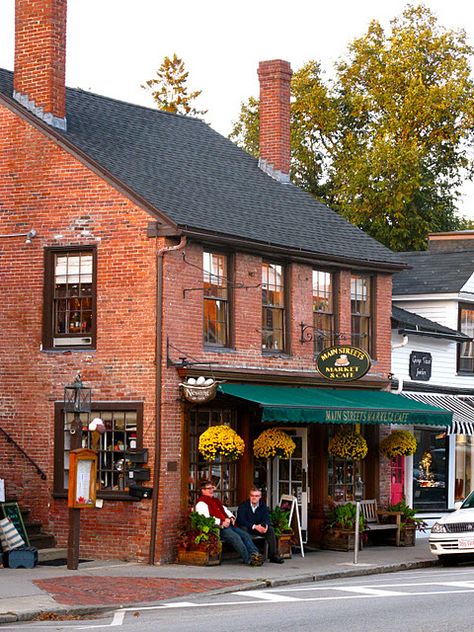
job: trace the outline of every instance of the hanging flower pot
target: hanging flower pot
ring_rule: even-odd
[[[290,458],[296,447],[295,443],[288,434],[281,430],[273,428],[262,432],[253,444],[253,450],[255,457],[268,459],[276,456],[285,459]]]
[[[219,457],[231,461],[239,459],[243,454],[245,448],[245,444],[242,438],[230,427],[223,425],[211,426],[204,432],[199,437],[198,449],[206,461],[215,461]]]
[[[408,430],[399,429],[391,432],[391,434],[384,438],[380,443],[380,451],[386,458],[394,458],[398,456],[407,456],[415,453],[417,446],[416,437]]]
[[[349,460],[360,461],[366,457],[368,450],[367,443],[365,439],[360,433],[343,429],[339,429],[329,442],[328,451],[331,456]]]

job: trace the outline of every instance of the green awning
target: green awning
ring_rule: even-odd
[[[276,386],[224,383],[219,386],[220,392],[258,405],[262,410],[261,422],[286,423],[330,423],[353,424],[357,423],[430,425],[451,427],[453,413],[437,407],[408,399],[399,395],[387,392],[361,389],[344,389]]]

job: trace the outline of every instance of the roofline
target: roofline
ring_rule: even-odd
[[[336,256],[285,246],[280,246],[255,240],[248,239],[241,237],[237,237],[212,231],[202,230],[185,226],[180,226],[182,234],[200,241],[206,241],[216,244],[223,244],[236,247],[241,251],[255,253],[255,246],[258,246],[259,250],[275,256],[286,256],[303,263],[319,264],[327,267],[335,264],[339,267],[344,268],[353,268],[355,267],[377,271],[392,272],[407,268],[407,264],[398,264],[381,261],[369,261]]]
[[[445,339],[452,340],[458,342],[466,342],[474,339],[461,333],[457,334],[454,333],[452,334],[441,332],[426,330],[421,330],[405,328],[399,328],[397,333],[404,335],[410,335],[430,337],[438,339]]]
[[[80,162],[143,210],[167,226],[173,227],[176,231],[177,226],[170,218],[155,207],[116,177],[99,163],[92,159],[66,137],[25,109],[13,99],[0,92],[0,102],[4,103],[5,107],[34,127],[55,142],[66,151],[72,155]]]

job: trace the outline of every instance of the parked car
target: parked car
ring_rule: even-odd
[[[444,566],[453,565],[461,561],[474,560],[474,491],[472,491],[462,504],[456,503],[456,510],[453,512],[444,516],[437,522],[433,525],[429,539],[430,549],[433,554],[438,556],[439,560]]]

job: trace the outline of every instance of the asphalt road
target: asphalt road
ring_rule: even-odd
[[[323,632],[392,632],[399,629],[414,632],[472,632],[474,625],[472,602],[474,595],[474,566],[462,566],[455,568],[432,568],[388,574],[276,587],[257,591],[246,591],[209,597],[201,596],[188,600],[177,600],[155,606],[116,611],[101,619],[60,622],[26,623],[0,627],[2,631],[7,630],[43,631],[106,630],[110,628],[115,632],[208,632],[213,630],[237,632],[296,632],[300,631]]]

